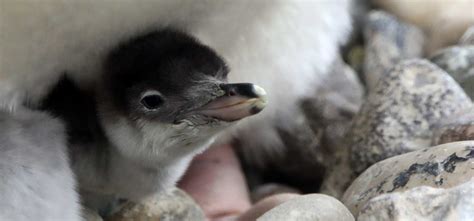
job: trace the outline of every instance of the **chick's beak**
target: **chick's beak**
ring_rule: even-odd
[[[197,111],[201,114],[224,121],[230,122],[239,120],[258,113],[263,110],[266,105],[266,93],[264,89],[256,85],[248,83],[239,83],[237,84],[221,84],[219,88],[224,91],[224,95],[217,97],[201,108]]]

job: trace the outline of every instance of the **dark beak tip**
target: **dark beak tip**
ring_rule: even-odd
[[[265,96],[266,94],[265,90],[259,86],[254,84],[248,83],[236,83],[234,84],[223,84],[222,83],[221,88],[224,92],[226,96],[241,96],[249,98],[260,98]]]

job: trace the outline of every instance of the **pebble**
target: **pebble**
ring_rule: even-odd
[[[426,53],[429,55],[443,48],[457,43],[462,35],[470,26],[474,25],[474,14],[473,12],[474,4],[472,0],[452,0],[448,1],[444,0],[431,0],[428,2],[425,0],[372,0],[372,3],[376,6],[391,13],[404,21],[418,26],[427,34]]]
[[[463,141],[440,145],[408,153],[390,158],[373,165],[357,178],[351,185],[344,194],[342,202],[348,207],[352,214],[357,215],[367,202],[373,198],[382,194],[401,192],[420,186],[428,186],[447,189],[467,182],[474,177],[474,141]]]
[[[361,211],[358,217],[358,221],[401,221],[406,220],[429,221],[437,220],[450,221],[471,221],[474,217],[474,179],[471,179],[470,181],[455,187],[446,189],[436,188],[425,186],[417,187],[407,191],[398,193],[384,194],[373,199],[368,202]]]
[[[465,45],[474,45],[474,25],[473,25],[465,32],[461,38],[459,43]]]
[[[139,203],[127,202],[121,210],[114,214],[105,221],[128,221],[132,220],[147,221],[158,221],[156,220],[177,221],[189,220],[198,221],[205,221],[206,219],[204,214],[200,207],[195,203],[193,199],[184,192],[178,189],[175,189],[168,193],[159,195],[158,197],[150,197]]]
[[[330,220],[347,221],[354,221],[355,219],[346,207],[341,202],[334,198],[323,194],[310,194],[294,198],[270,210],[257,219],[257,221],[326,221]]]
[[[454,46],[446,48],[438,52],[432,56],[430,60],[437,65],[443,69],[453,77],[461,86],[470,97],[474,100],[474,45],[466,45],[464,46]]]
[[[383,11],[371,11],[368,17],[368,20],[364,28],[364,38],[366,43],[364,69],[365,82],[369,92],[373,90],[377,83],[383,76],[388,74],[389,70],[391,69],[401,61],[405,59],[416,58],[421,57],[423,53],[424,36],[421,30],[414,26],[403,22],[399,20],[395,17]]]
[[[458,113],[453,115],[439,123],[434,130],[434,134],[432,144],[435,145],[459,141],[474,140],[474,108],[469,108]]]
[[[350,140],[351,154],[351,166],[358,175],[374,163],[390,157],[430,146],[433,134],[432,130],[439,121],[448,117],[455,113],[472,106],[472,102],[459,85],[445,72],[436,66],[425,60],[414,59],[402,62],[381,79],[373,92],[369,93],[368,97],[358,113],[354,118],[352,128],[348,136]]]

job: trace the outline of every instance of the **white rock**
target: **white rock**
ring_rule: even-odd
[[[372,0],[373,3],[383,9],[392,13],[406,21],[423,28],[428,35],[429,39],[427,49],[428,55],[446,46],[457,43],[463,33],[467,30],[469,26],[474,25],[474,1],[470,0],[429,0]]]
[[[474,178],[468,182],[452,188],[446,189],[442,189],[423,186],[419,187],[403,192],[398,193],[384,194],[373,199],[368,202],[361,211],[358,217],[358,221],[401,221],[406,220],[429,221],[437,220],[450,221],[472,221],[474,217]]]
[[[270,210],[257,219],[257,221],[330,221],[334,220],[341,221],[354,221],[354,218],[346,207],[341,202],[334,198],[323,194],[311,194],[307,195],[301,196],[286,202]]]
[[[365,206],[366,202],[375,197],[382,194],[396,192],[400,192],[420,186],[429,186],[443,188],[449,188],[466,182],[474,177],[474,141],[463,141],[461,142],[450,143],[412,152],[387,159],[372,166],[357,178],[347,190],[344,194],[343,201],[346,206],[351,210],[352,214],[358,214],[361,208]]]

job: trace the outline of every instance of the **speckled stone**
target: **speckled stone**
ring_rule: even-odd
[[[455,114],[444,120],[439,123],[434,130],[433,142],[431,144],[436,145],[452,142],[470,140],[474,140],[474,108],[470,108],[465,110],[464,110],[459,113]]]
[[[474,26],[471,26],[463,35],[460,40],[460,44],[467,45],[474,45]]]
[[[142,221],[181,221],[185,220],[202,221],[206,220],[203,212],[200,208],[194,201],[194,200],[181,190],[175,189],[169,193],[161,195],[157,197],[151,197],[139,203],[135,203],[129,202],[117,213],[106,219],[106,221],[129,221],[133,220]]]
[[[447,189],[434,188],[425,186],[417,187],[407,191],[398,193],[384,194],[370,200],[361,211],[358,217],[358,221],[403,221],[407,220],[428,221],[438,220],[449,221],[472,221],[474,217],[474,178],[470,181],[455,187]]]
[[[364,36],[366,44],[364,69],[365,81],[369,92],[373,90],[379,80],[382,76],[387,74],[390,69],[404,59],[415,58],[421,57],[423,52],[424,36],[421,30],[416,27],[400,21],[395,17],[385,12],[379,11],[373,11],[368,15],[368,20],[364,28]]]
[[[343,201],[353,214],[357,215],[370,199],[383,194],[397,192],[402,192],[420,186],[428,186],[440,188],[450,188],[459,185],[468,181],[474,177],[474,141],[463,141],[461,142],[449,143],[408,153],[387,159],[376,164],[368,169],[355,180],[344,194]]]
[[[474,98],[474,45],[468,45],[464,46],[455,46],[444,49],[438,52],[431,57],[431,61],[443,69],[453,77],[461,86],[471,98]]]
[[[346,207],[341,202],[334,198],[323,194],[311,194],[298,197],[288,201],[270,210],[257,219],[257,221],[328,221],[332,220],[345,221],[354,221],[355,219]]]
[[[445,72],[436,66],[425,60],[415,59],[401,62],[385,76],[381,80],[370,94],[358,113],[354,118],[352,128],[348,136],[351,142],[351,166],[358,175],[371,165],[379,161],[390,157],[430,146],[433,133],[432,129],[440,120],[471,106],[472,102],[456,82]]]

